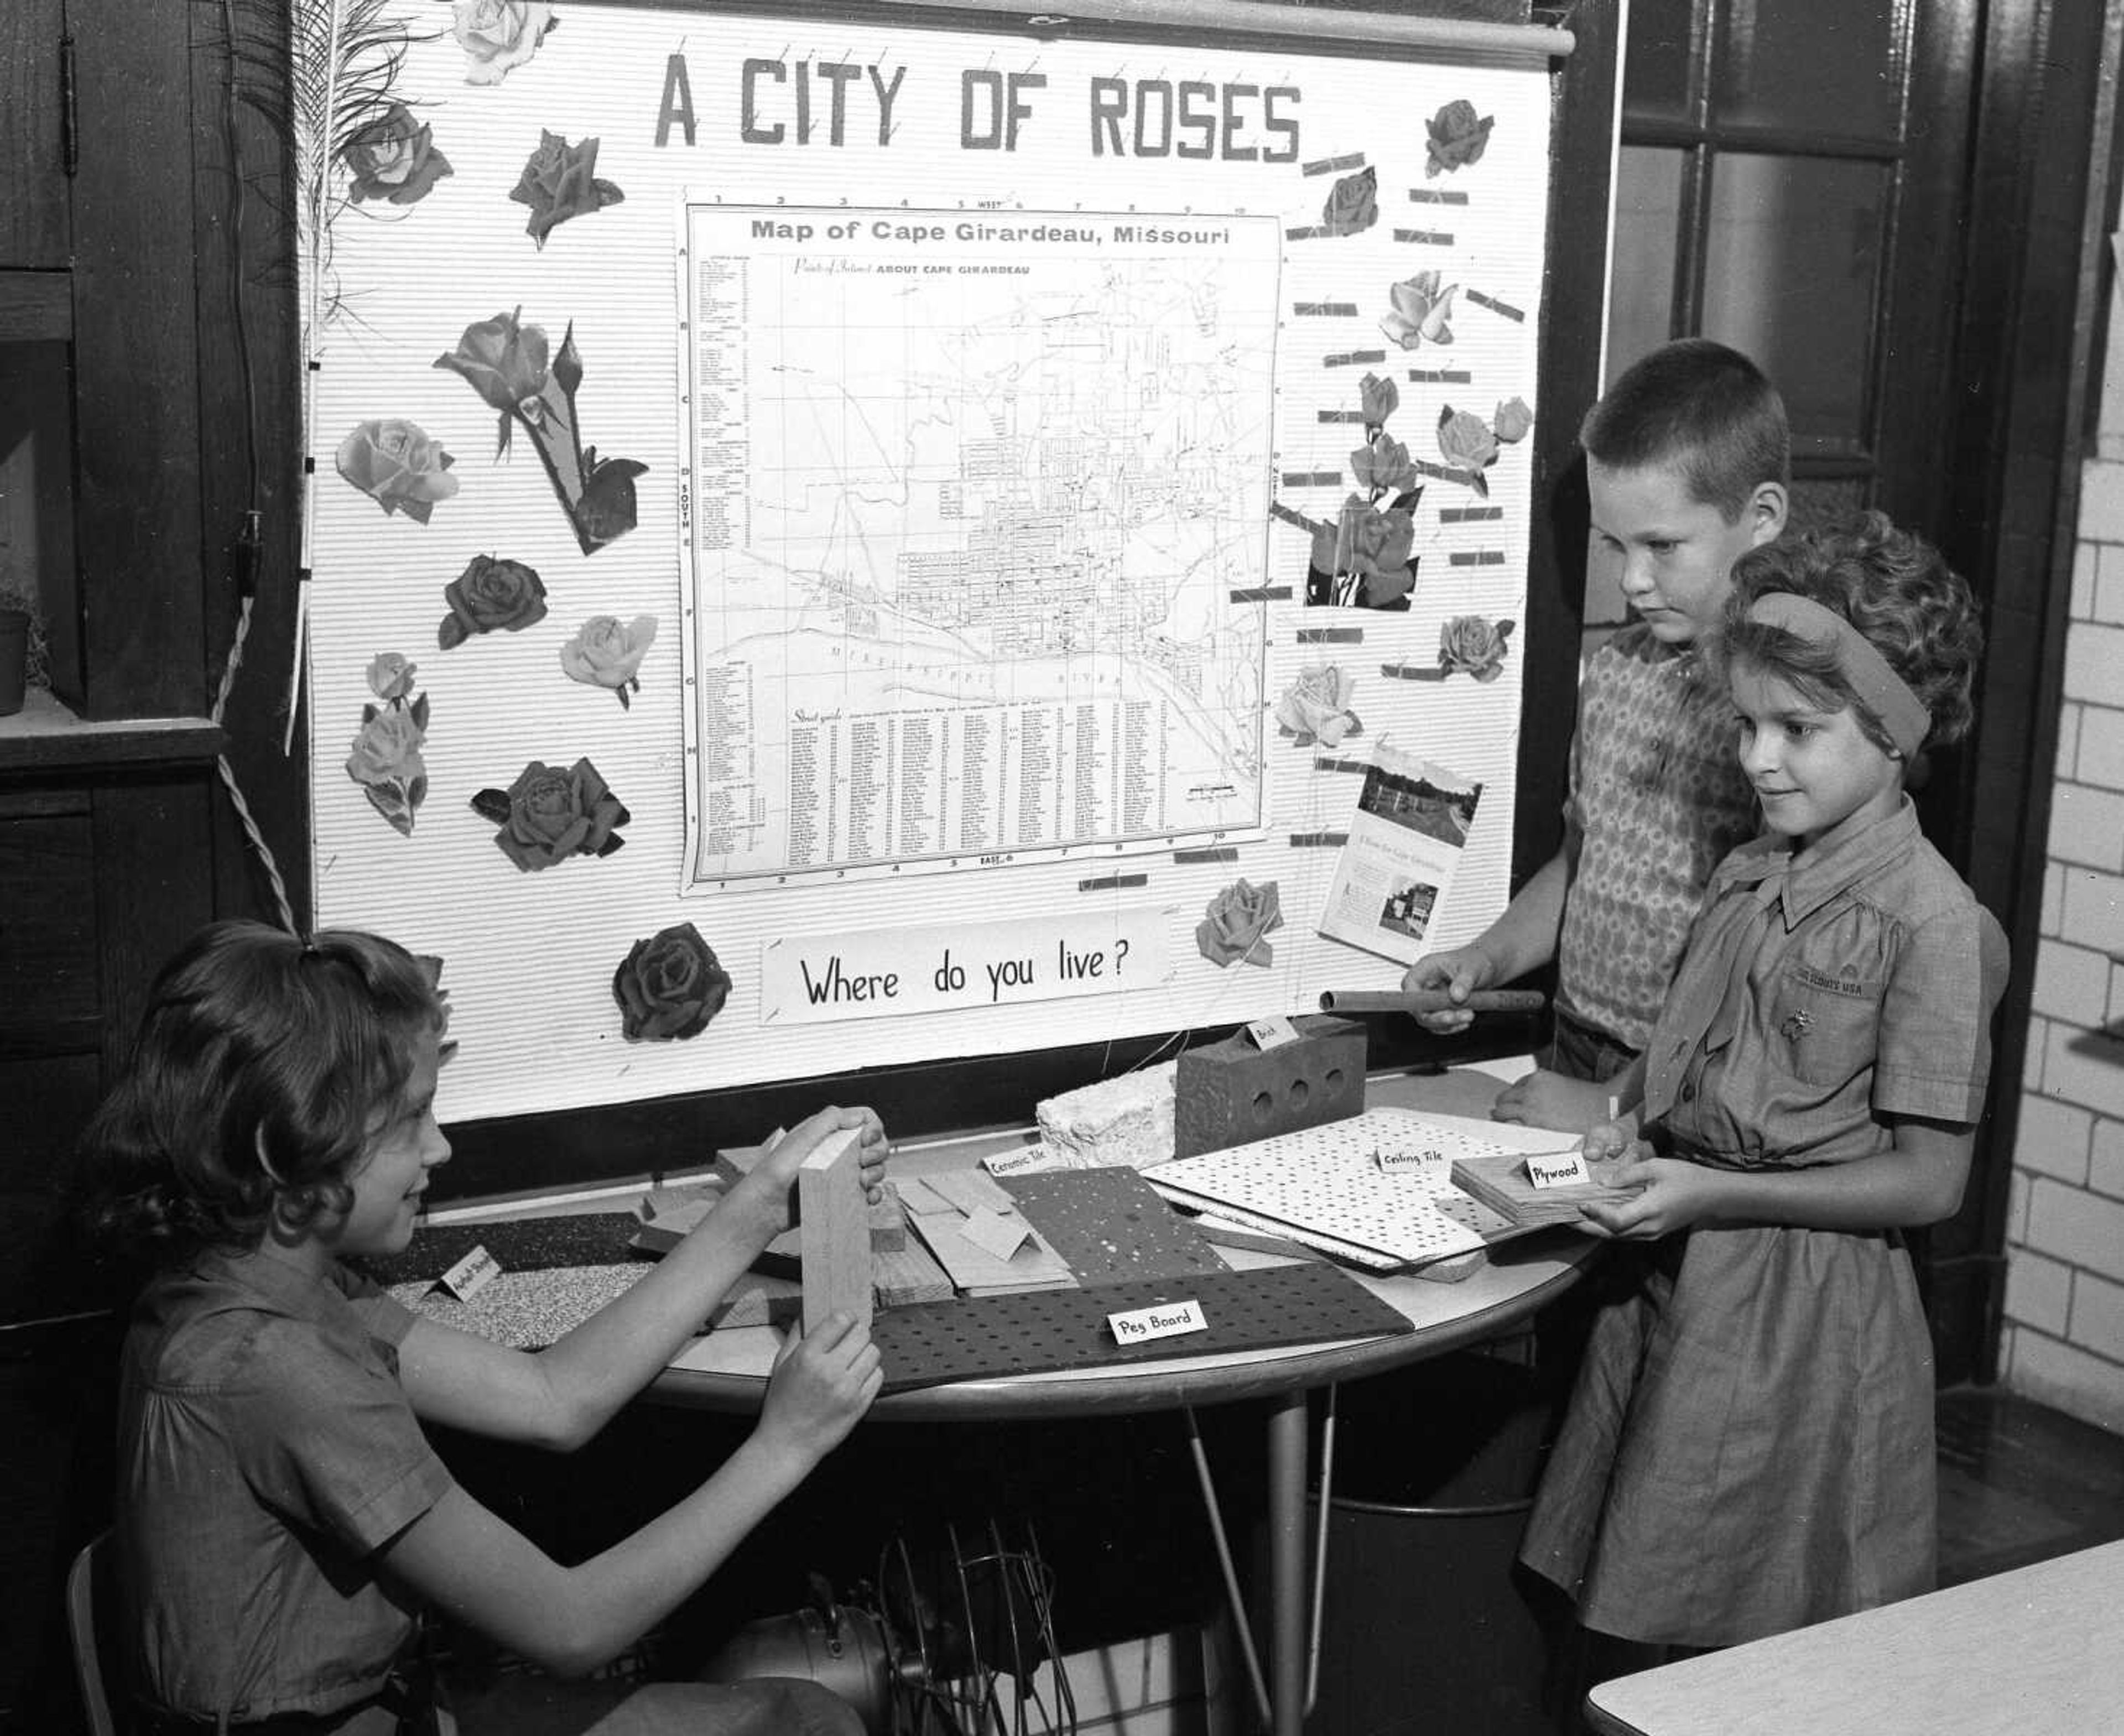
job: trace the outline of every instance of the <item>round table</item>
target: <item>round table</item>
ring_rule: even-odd
[[[1254,1663],[1244,1611],[1234,1607],[1235,1622],[1274,1736],[1297,1736],[1304,1726],[1309,1673],[1304,1523],[1309,1458],[1306,1392],[1419,1362],[1508,1333],[1575,1283],[1599,1243],[1567,1231],[1552,1230],[1499,1245],[1472,1274],[1451,1283],[1413,1275],[1351,1274],[1412,1323],[1408,1334],[1084,1369],[969,1380],[891,1394],[877,1401],[865,1422],[978,1422],[1185,1410],[1228,1592],[1237,1603],[1237,1583],[1191,1411],[1198,1406],[1263,1400],[1267,1403],[1271,1655],[1265,1678]],[[654,1382],[650,1396],[661,1402],[741,1413],[758,1410],[779,1340],[769,1327],[721,1329],[699,1340]],[[1464,1068],[1446,1074],[1398,1076],[1368,1081],[1367,1105],[1482,1116],[1499,1087],[1499,1078]],[[1022,1133],[1001,1132],[895,1152],[894,1173],[918,1175],[973,1165],[983,1156],[1019,1145]],[[1226,1248],[1227,1261],[1238,1269],[1271,1263],[1271,1256]]]

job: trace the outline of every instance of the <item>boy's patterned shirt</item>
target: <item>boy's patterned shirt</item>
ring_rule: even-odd
[[[1559,935],[1558,1006],[1572,1017],[1641,1050],[1661,1008],[1712,870],[1732,848],[1755,835],[1760,823],[1755,795],[1737,761],[1736,724],[1723,683],[1707,675],[1695,650],[1666,646],[1640,623],[1623,628],[1595,652],[1581,685],[1565,823],[1574,866]]]

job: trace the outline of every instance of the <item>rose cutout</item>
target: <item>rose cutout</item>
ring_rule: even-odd
[[[1444,105],[1426,124],[1428,151],[1425,176],[1433,179],[1440,173],[1455,170],[1478,161],[1485,151],[1495,117],[1478,117],[1473,105],[1464,99],[1458,99]]]
[[[531,208],[525,230],[542,248],[553,228],[575,216],[589,214],[624,199],[623,192],[614,183],[595,177],[594,168],[600,141],[593,136],[571,145],[563,135],[542,129],[540,144],[527,160],[510,199]]]
[[[590,617],[558,654],[563,671],[573,681],[613,690],[623,707],[630,705],[630,692],[639,692],[638,667],[655,640],[658,625],[655,616],[637,617],[625,625],[612,616]]]
[[[1392,378],[1379,376],[1368,372],[1360,383],[1361,415],[1366,425],[1373,428],[1381,427],[1399,406],[1398,387]]]
[[[474,556],[463,573],[444,588],[444,599],[450,611],[439,625],[438,645],[445,650],[454,648],[472,636],[499,630],[519,631],[543,619],[547,612],[544,585],[535,570],[521,562],[482,555]]]
[[[689,1039],[699,1034],[725,1004],[732,981],[694,925],[689,922],[663,929],[651,938],[637,941],[613,974],[613,995],[623,1014],[623,1032],[627,1041]]]
[[[1198,949],[1205,958],[1223,969],[1240,961],[1266,969],[1272,964],[1273,950],[1264,937],[1281,926],[1278,884],[1270,881],[1257,887],[1242,878],[1213,897],[1206,908],[1205,919],[1195,929]]]
[[[410,205],[425,197],[440,178],[453,173],[451,164],[433,144],[430,126],[418,120],[405,104],[394,102],[382,116],[357,130],[342,148],[340,154],[350,174],[349,195],[354,203],[381,199],[396,204]]]
[[[483,788],[471,799],[473,810],[497,825],[495,843],[522,871],[538,872],[575,855],[609,856],[624,846],[617,829],[631,820],[628,811],[585,757],[566,768],[529,762],[507,791]]]
[[[1277,705],[1276,715],[1281,725],[1302,739],[1309,738],[1332,747],[1360,728],[1360,721],[1349,708],[1355,686],[1354,677],[1329,664],[1305,667]]]
[[[1330,235],[1346,236],[1360,233],[1373,227],[1379,219],[1376,169],[1368,167],[1355,174],[1337,180],[1323,208],[1322,226]]]
[[[1498,403],[1492,419],[1492,429],[1497,440],[1505,443],[1515,443],[1525,437],[1530,429],[1533,423],[1533,413],[1522,399],[1516,397]]]
[[[406,837],[412,833],[416,813],[425,800],[429,780],[423,755],[428,703],[424,697],[412,706],[364,706],[361,729],[355,738],[345,768],[377,811],[396,830]]]
[[[400,511],[419,523],[428,523],[435,504],[457,494],[459,482],[447,472],[454,458],[416,425],[402,418],[386,418],[360,423],[342,440],[336,455],[336,469],[349,483],[375,500],[388,516]]]
[[[1351,467],[1360,485],[1372,492],[1373,497],[1403,491],[1415,484],[1417,474],[1405,444],[1382,433],[1350,455]]]
[[[1454,339],[1449,321],[1453,302],[1459,286],[1444,284],[1440,271],[1428,268],[1389,288],[1390,311],[1379,322],[1382,331],[1406,350],[1418,348],[1421,344],[1450,345]]]
[[[366,678],[371,691],[379,702],[387,704],[409,697],[416,677],[416,666],[399,653],[379,653],[369,665]]]
[[[552,5],[544,0],[454,0],[453,34],[466,55],[466,82],[477,85],[496,85],[515,67],[529,61],[555,22]]]
[[[545,389],[555,370],[546,333],[541,326],[522,325],[519,308],[465,327],[454,351],[436,358],[434,367],[458,373],[499,415],[496,454],[505,454],[511,446],[512,416],[521,416],[536,436],[548,420]]]
[[[1438,660],[1445,673],[1465,672],[1479,683],[1494,682],[1501,673],[1514,622],[1508,620],[1493,624],[1479,615],[1450,617],[1441,626]]]
[[[1496,436],[1481,418],[1468,411],[1456,411],[1449,405],[1441,409],[1437,430],[1437,444],[1446,462],[1464,473],[1462,477],[1478,494],[1487,497],[1487,484],[1483,472],[1498,457],[1499,447]]]

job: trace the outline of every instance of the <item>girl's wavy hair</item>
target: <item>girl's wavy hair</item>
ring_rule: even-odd
[[[421,1039],[445,1030],[449,1015],[438,959],[416,957],[388,939],[355,931],[324,931],[307,940],[254,922],[219,922],[200,931],[164,967],[153,986],[130,1068],[93,1116],[81,1140],[81,1193],[87,1228],[129,1255],[167,1264],[206,1248],[255,1247],[275,1214],[296,1228],[351,1206],[350,1178],[411,1080]]]
[[[1931,714],[1925,747],[1948,745],[1965,734],[1973,718],[1972,687],[1984,648],[1978,607],[1967,583],[1922,537],[1899,529],[1881,512],[1871,510],[1750,549],[1736,559],[1715,654],[1727,664],[1741,661],[1781,678],[1825,710],[1853,709],[1865,734],[1886,753],[1895,749],[1879,718],[1854,692],[1831,646],[1825,648],[1775,626],[1750,621],[1746,611],[1757,597],[1775,591],[1804,596],[1845,618],[1875,647]]]

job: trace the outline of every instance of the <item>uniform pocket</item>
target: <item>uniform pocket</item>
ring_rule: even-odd
[[[1842,1085],[1873,1064],[1877,1056],[1880,986],[1853,976],[1832,976],[1803,964],[1791,964],[1779,974],[1770,1008],[1769,1042],[1783,1054],[1793,1074],[1810,1084],[1827,1086]]]

